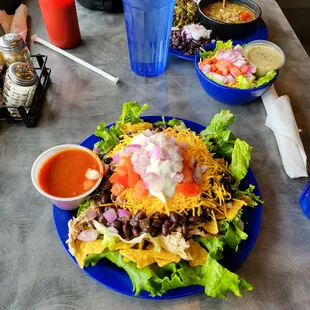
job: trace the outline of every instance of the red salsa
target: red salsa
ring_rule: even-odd
[[[100,164],[93,155],[85,151],[76,149],[69,149],[58,153],[46,160],[39,170],[38,175],[38,183],[42,190],[53,196],[63,198],[68,198],[78,196],[84,193],[94,186],[97,180],[90,180],[86,178],[86,173],[89,168],[100,172]]]

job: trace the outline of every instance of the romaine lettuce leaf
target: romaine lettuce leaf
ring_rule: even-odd
[[[139,118],[140,114],[144,111],[150,107],[146,104],[140,106],[138,102],[127,102],[123,104],[122,113],[119,119],[116,124],[107,129],[105,122],[100,123],[97,127],[95,131],[95,135],[103,139],[95,144],[95,147],[99,148],[103,154],[114,148],[118,143],[118,139],[122,133],[119,127],[123,124],[130,122],[133,124],[139,123],[144,121]]]
[[[277,72],[275,71],[270,71],[264,76],[259,78],[256,82],[256,87],[259,87],[265,84],[266,84],[272,80],[277,74]]]
[[[255,88],[256,87],[256,83],[251,79],[245,77],[241,75],[240,74],[237,78],[236,76],[236,82],[235,86],[236,88],[245,89]]]
[[[242,240],[246,240],[248,236],[241,228],[241,224],[240,226],[241,220],[242,211],[241,209],[233,220],[226,220],[228,219],[220,220],[218,223],[220,233],[223,235],[220,239],[223,242],[236,251],[238,251],[239,244]]]
[[[236,188],[234,192],[234,196],[239,199],[243,199],[247,204],[247,206],[252,207],[254,207],[258,205],[259,203],[263,203],[263,202],[259,196],[255,195],[254,190],[255,190],[255,186],[251,185],[249,185],[249,188],[245,189],[247,190],[242,191],[237,188]]]
[[[225,244],[221,239],[216,237],[208,238],[200,238],[196,240],[202,245],[203,245],[206,250],[207,250],[209,255],[211,255],[214,259],[219,260],[223,258],[222,253],[222,252],[224,249],[224,244]]]
[[[171,263],[163,267],[159,267],[155,264],[139,269],[137,268],[135,263],[131,262],[124,262],[122,256],[119,251],[112,251],[106,250],[100,254],[89,254],[85,260],[85,266],[94,265],[102,258],[106,258],[125,270],[128,274],[132,282],[136,297],[144,290],[148,291],[151,296],[160,296],[169,290],[174,288],[183,287],[191,285],[201,285],[205,287],[205,292],[208,296],[215,297],[226,298],[229,291],[231,291],[237,296],[242,296],[242,289],[250,290],[254,289],[251,285],[241,278],[220,265],[216,260],[209,256],[204,266],[198,266],[194,268],[190,267],[188,263],[184,261],[177,263]]]
[[[162,125],[167,125],[169,127],[174,127],[176,126],[181,127],[185,129],[186,127],[183,121],[181,120],[176,119],[174,118],[168,121],[168,122],[166,121],[164,116],[162,116],[162,121],[155,122],[154,124],[156,127],[160,127]]]
[[[249,166],[251,155],[252,150],[253,152],[253,147],[252,147],[246,142],[238,138],[237,138],[234,145],[231,158],[231,163],[229,167],[230,172],[236,180],[236,184],[239,185],[241,180],[246,176]]]
[[[204,51],[200,53],[200,57],[204,59],[205,58],[212,57],[216,55],[221,49],[223,50],[234,47],[233,46],[233,44],[232,40],[229,40],[225,42],[223,41],[218,40],[216,43],[216,46],[214,50],[212,51]]]
[[[215,157],[221,158],[225,158],[226,160],[230,161],[236,138],[233,133],[229,130],[227,128],[234,123],[235,117],[229,110],[221,110],[221,112],[216,114],[211,121],[209,125],[206,129],[200,132],[204,142],[207,145],[210,152],[215,154]]]
[[[89,195],[84,202],[85,203],[80,204],[79,207],[78,211],[77,212],[77,216],[78,216],[84,211],[88,208],[90,207],[90,201],[91,197]]]

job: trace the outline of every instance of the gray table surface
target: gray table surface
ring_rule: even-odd
[[[31,45],[32,52],[49,55],[48,65],[52,68],[51,82],[44,104],[42,116],[37,127],[28,129],[22,124],[9,125],[0,121],[0,282],[0,309],[170,309],[264,309],[310,309],[310,223],[303,214],[298,204],[298,198],[307,179],[290,179],[284,172],[273,132],[265,126],[266,112],[260,100],[244,106],[228,106],[214,102],[204,93],[196,77],[193,64],[170,56],[167,70],[164,75],[154,78],[145,78],[135,75],[129,68],[126,39],[122,14],[112,15],[89,11],[78,6],[78,12],[83,41],[72,53],[120,78],[120,83],[115,85],[69,60],[40,45]],[[78,143],[93,132],[100,121],[112,122],[119,116],[123,102],[135,100],[150,103],[149,114],[167,114],[186,118],[206,125],[213,115],[223,108],[230,109],[236,116],[235,133],[255,147],[251,165],[258,179],[265,203],[263,207],[263,219],[259,237],[250,255],[237,273],[255,286],[255,291],[245,293],[243,299],[232,296],[226,301],[208,298],[203,293],[186,298],[168,301],[152,301],[129,298],[109,290],[88,277],[73,263],[60,244],[53,223],[51,204],[34,189],[30,177],[30,170],[33,162],[40,153],[54,145],[66,143]],[[287,57],[286,63],[276,84],[278,94],[289,94],[306,151],[310,155],[310,96],[307,88],[310,84],[310,61],[292,29],[274,0],[260,0],[264,18],[269,27],[270,39],[282,47]],[[48,39],[37,2],[28,0],[31,33],[36,33],[43,38]]]

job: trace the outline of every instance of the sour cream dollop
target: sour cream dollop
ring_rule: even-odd
[[[203,38],[210,39],[212,31],[207,29],[202,25],[195,24],[191,24],[183,27],[182,31],[182,35],[185,33],[187,39],[193,39],[197,41],[198,40],[202,37]]]
[[[182,169],[183,169],[182,156],[178,148],[176,141],[173,137],[169,138],[165,133],[154,133],[150,130],[146,130],[133,138],[131,142],[124,150],[132,154],[131,159],[135,172],[138,173],[148,189],[150,194],[160,199],[164,203],[174,195],[176,185],[181,182],[183,178]]]

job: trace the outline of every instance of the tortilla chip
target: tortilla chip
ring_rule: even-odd
[[[75,255],[76,260],[81,268],[83,269],[84,265],[84,261],[86,258],[88,254],[99,254],[103,252],[106,247],[102,244],[102,240],[99,240],[99,239],[94,241],[88,242],[77,240],[76,240],[74,248],[75,248]]]
[[[201,266],[205,264],[207,259],[208,254],[206,250],[197,242],[194,241],[190,239],[189,241],[190,245],[190,247],[187,251],[187,253],[189,253],[192,258],[193,259],[189,260],[189,263],[191,267]]]
[[[242,207],[246,205],[245,201],[236,199],[233,199],[232,205],[231,208],[227,209],[227,219],[231,220],[232,219],[234,218]]]
[[[142,268],[157,262],[160,267],[161,267],[172,262],[178,262],[182,259],[177,255],[173,254],[166,251],[162,250],[159,252],[157,252],[153,249],[148,250],[130,249],[122,249],[124,250],[120,250],[120,252],[124,257],[125,258],[136,263],[137,264],[137,268]]]
[[[118,241],[114,244],[115,245],[109,247],[110,250],[116,250],[127,249],[132,247],[136,244],[132,243],[127,243],[123,242],[120,240]]]
[[[126,262],[130,262],[130,259],[126,257],[123,256],[123,261]]]
[[[217,221],[214,215],[214,211],[212,210],[211,209],[212,216],[212,220],[205,223],[203,227],[207,232],[215,235],[216,234],[219,232],[218,227]]]
[[[216,219],[225,219],[225,215],[223,214],[218,213],[215,215]]]

